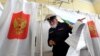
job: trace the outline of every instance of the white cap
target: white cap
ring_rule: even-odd
[[[49,14],[45,17],[45,21],[46,20],[53,16],[57,16],[53,14]]]

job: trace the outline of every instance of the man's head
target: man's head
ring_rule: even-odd
[[[48,14],[45,19],[50,23],[51,27],[55,28],[56,27],[58,23],[57,16],[52,14]]]

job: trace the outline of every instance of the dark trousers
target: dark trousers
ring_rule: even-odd
[[[67,52],[69,48],[69,45],[64,42],[62,43],[60,43],[54,46],[53,49],[53,56],[66,56]]]

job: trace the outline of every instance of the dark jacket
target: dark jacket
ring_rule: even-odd
[[[69,33],[72,33],[72,28],[66,23],[61,23],[59,22],[56,28],[50,28],[49,30],[49,34],[48,43],[50,39],[51,40],[55,41],[56,44],[61,44],[59,43],[65,42],[65,40],[69,37]],[[50,46],[49,43],[48,45]]]
[[[55,43],[55,45],[53,45],[53,50],[52,48],[53,56],[66,56],[67,52],[69,48],[69,45],[64,41],[69,37],[69,33],[72,33],[72,28],[66,23],[61,23],[59,22],[56,28],[50,28],[49,30],[49,34],[48,43],[49,41],[49,40],[53,40]],[[49,45],[49,42],[48,45],[50,46],[52,45]]]

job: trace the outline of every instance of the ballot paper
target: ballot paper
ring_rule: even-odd
[[[69,36],[65,42],[71,46],[71,47],[76,48],[81,34],[81,32],[83,28],[83,27],[85,24],[81,22],[77,21],[75,25],[73,27],[72,34]]]

